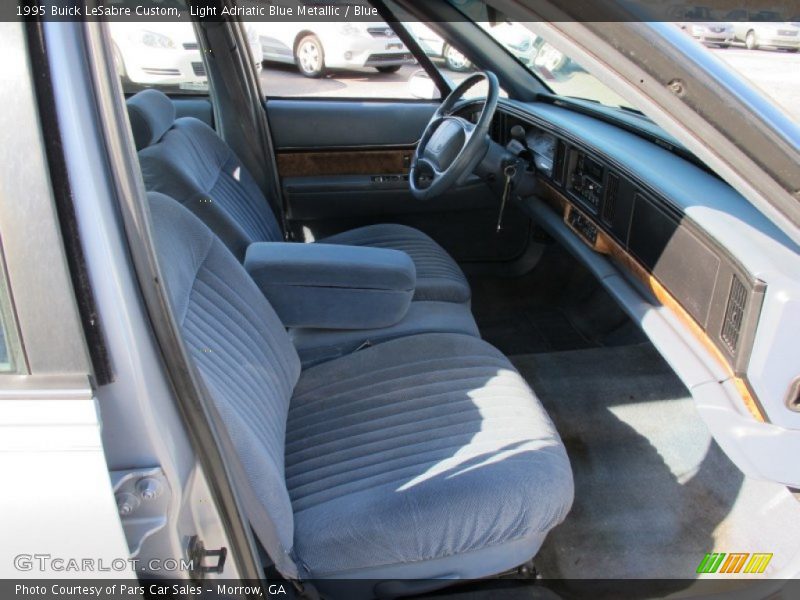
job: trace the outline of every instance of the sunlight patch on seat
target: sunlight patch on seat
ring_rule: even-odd
[[[530,411],[530,399],[525,393],[526,387],[518,373],[508,370],[502,370],[479,388],[469,391],[468,394],[481,416],[481,427],[466,444],[454,452],[452,456],[440,461],[409,481],[398,487],[396,491],[403,491],[438,477],[449,479],[507,460],[520,454],[534,452],[552,444],[552,440],[546,434],[542,440],[535,436],[536,431],[543,435],[540,425]],[[530,426],[526,427],[525,420],[530,421]],[[520,407],[518,412],[514,410],[515,405]]]

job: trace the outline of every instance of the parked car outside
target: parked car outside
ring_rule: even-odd
[[[205,89],[207,85],[207,74],[193,25],[189,22],[128,22],[114,21],[109,24],[113,45],[113,51],[118,71],[125,80],[142,85],[176,86],[181,89]],[[261,70],[260,49],[257,32],[252,25],[247,25],[245,29],[251,53],[255,59],[256,68]]]
[[[721,22],[716,19],[710,8],[703,6],[678,6],[670,9],[668,13],[670,19],[683,30],[697,40],[708,46],[716,46],[722,48],[730,47],[734,37],[732,24],[725,22]]]
[[[437,34],[422,22],[409,22],[406,25],[417,41],[422,49],[429,57],[443,59],[446,67],[450,70],[457,72],[466,72],[472,70],[472,63],[458,50],[446,42],[442,37]]]
[[[262,60],[296,65],[300,73],[311,78],[321,77],[330,69],[374,68],[381,73],[395,73],[404,65],[416,63],[415,59],[391,27],[382,22],[274,22],[254,22],[258,34]]]
[[[548,78],[566,78],[578,68],[571,60],[568,56],[547,42],[542,38],[538,38],[535,43],[536,52],[532,66],[542,75]]]
[[[749,12],[745,10],[736,10],[729,13],[726,18],[733,22],[734,37],[736,41],[744,43],[747,48],[753,50],[766,46],[786,50],[790,52],[797,52],[800,47],[800,27],[797,22],[789,21],[782,21],[780,13],[773,11],[767,11]]]
[[[711,22],[679,22],[678,25],[694,38],[705,45],[723,48],[728,48],[734,40],[733,26],[729,23]]]
[[[532,65],[539,48],[536,43],[541,40],[526,28],[517,23],[505,22],[494,24],[484,22],[478,24],[487,31],[526,66]],[[428,56],[444,60],[445,66],[450,70],[457,72],[466,72],[472,70],[473,66],[470,60],[422,22],[411,22],[406,24],[422,48]]]

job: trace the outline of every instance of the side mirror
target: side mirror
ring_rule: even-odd
[[[418,99],[431,100],[435,99],[439,97],[439,90],[425,70],[421,69],[412,73],[408,81],[409,89],[411,96]]]

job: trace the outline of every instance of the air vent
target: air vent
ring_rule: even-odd
[[[605,196],[602,211],[602,218],[606,223],[611,224],[614,218],[616,210],[617,193],[619,186],[619,180],[618,176],[612,173],[609,173],[607,179]]]
[[[552,179],[558,184],[563,184],[563,178],[566,149],[564,142],[558,141],[554,163]]]
[[[744,285],[736,275],[733,276],[721,332],[721,339],[731,354],[735,354],[737,349],[747,303],[747,291]]]

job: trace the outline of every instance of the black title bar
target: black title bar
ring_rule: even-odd
[[[0,21],[36,20],[55,21],[127,21],[131,22],[208,20],[217,21],[238,20],[242,21],[313,22],[382,22],[378,12],[367,0],[72,0],[13,0],[0,2]],[[636,21],[698,22],[753,21],[800,22],[800,0],[705,0],[700,7],[682,0],[522,0],[522,4],[537,13],[551,14],[555,5],[564,16],[560,19],[587,22]],[[464,20],[489,20],[497,17],[496,11],[486,12],[483,0],[461,0],[452,4],[465,14]]]

